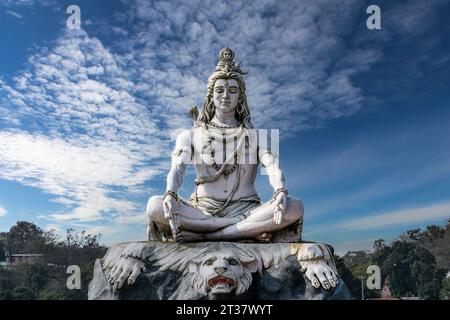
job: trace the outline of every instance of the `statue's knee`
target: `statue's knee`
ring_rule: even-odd
[[[290,206],[289,212],[290,210],[292,214],[295,221],[303,221],[304,209],[304,207],[302,201],[298,199],[294,198],[289,198],[289,208]]]
[[[159,211],[161,211],[162,207],[162,197],[160,196],[152,196],[148,201],[146,211],[148,217],[151,218],[155,218]]]

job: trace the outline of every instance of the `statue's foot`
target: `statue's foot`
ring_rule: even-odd
[[[265,232],[261,234],[255,239],[257,242],[266,243],[271,243],[272,241],[272,234],[270,233]]]
[[[175,236],[175,241],[178,242],[192,242],[203,241],[204,239],[204,235],[200,233],[196,233],[188,231],[182,230],[178,231]]]

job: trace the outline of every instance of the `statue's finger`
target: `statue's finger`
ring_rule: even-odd
[[[283,212],[283,210],[278,207],[276,210],[276,224],[281,224],[282,220]]]
[[[180,220],[178,216],[178,214],[174,213],[176,214],[172,214],[173,221],[175,226],[175,228],[177,231],[178,233],[178,228],[180,224]]]
[[[174,237],[176,233],[175,231],[175,228],[173,218],[169,218],[169,223],[170,229],[173,235]]]
[[[275,209],[274,216],[274,222],[275,224],[279,224],[279,213],[277,209]]]
[[[171,216],[171,207],[170,203],[164,203],[164,214],[165,218],[169,219]]]
[[[178,225],[176,221],[176,218],[177,217],[173,216],[169,219],[169,223],[172,233],[174,239],[179,232]]]
[[[176,214],[173,214],[174,221],[175,227],[178,233],[179,229],[179,218],[178,214],[174,213]]]
[[[167,209],[165,209],[164,212],[164,216],[166,219],[170,219],[171,218],[171,214],[169,210]]]
[[[172,219],[174,227],[174,230],[177,234],[179,230],[179,228],[178,218],[177,214],[172,214]]]

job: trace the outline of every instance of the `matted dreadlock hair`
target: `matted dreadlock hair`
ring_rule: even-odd
[[[253,128],[250,117],[250,113],[247,101],[246,92],[246,87],[244,79],[245,72],[241,70],[239,64],[235,64],[233,60],[234,56],[234,52],[230,48],[225,48],[220,51],[219,58],[220,59],[215,70],[208,79],[207,94],[203,107],[197,121],[205,123],[211,121],[215,114],[215,107],[213,99],[213,91],[215,82],[219,79],[229,80],[233,79],[237,81],[239,88],[239,100],[237,105],[235,114],[236,120],[243,123],[244,127],[249,128]]]

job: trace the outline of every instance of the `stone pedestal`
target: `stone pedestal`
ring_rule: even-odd
[[[265,299],[283,300],[294,299],[350,299],[350,294],[342,280],[338,278],[332,255],[328,246],[316,243],[281,243],[267,244],[216,242],[194,243],[152,242],[154,241],[117,244],[110,247],[105,257],[96,261],[93,279],[89,286],[89,300],[120,300],[137,299],[141,300],[192,299],[250,299],[254,300]]]

